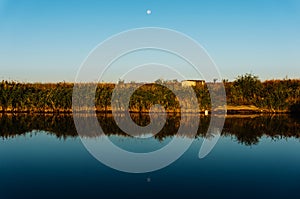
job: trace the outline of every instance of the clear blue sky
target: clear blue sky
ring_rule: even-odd
[[[97,1],[79,0],[54,0],[48,1],[44,0],[0,0],[0,79],[10,79],[33,82],[38,81],[74,81],[79,66],[93,48],[102,41],[112,35],[128,29],[153,26],[173,29],[185,33],[199,42],[208,52],[218,66],[223,78],[232,80],[238,75],[251,72],[257,75],[262,79],[284,78],[286,75],[290,78],[300,78],[300,0],[165,0],[101,0]],[[147,9],[153,10],[151,15],[146,14]]]

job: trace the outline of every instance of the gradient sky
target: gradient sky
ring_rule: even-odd
[[[149,27],[158,27],[174,29],[188,35],[200,43],[208,52],[218,66],[223,78],[231,80],[239,75],[251,72],[257,75],[262,79],[293,78],[300,78],[300,0],[179,0],[101,0],[97,1],[79,0],[74,1],[68,0],[0,0],[0,79],[6,79],[30,82],[40,81],[44,82],[69,81],[74,81],[80,65],[94,47],[107,38],[122,31],[134,28]],[[147,9],[153,10],[151,15],[146,14]]]

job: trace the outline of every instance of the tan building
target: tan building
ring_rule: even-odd
[[[194,86],[202,86],[206,83],[205,82],[204,80],[183,80],[181,83],[181,84],[183,87]]]

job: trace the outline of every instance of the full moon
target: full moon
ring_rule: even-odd
[[[146,12],[149,16],[152,12],[152,11],[148,9]]]

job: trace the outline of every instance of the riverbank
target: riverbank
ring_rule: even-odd
[[[227,114],[261,114],[265,113],[268,114],[287,114],[291,113],[291,111],[287,109],[285,110],[272,110],[264,108],[260,108],[253,105],[246,105],[234,106],[230,105],[228,106],[227,107]]]
[[[292,80],[288,79],[282,80],[272,80],[261,82],[257,77],[247,73],[246,75],[238,77],[235,81],[231,82],[226,81],[214,83],[208,82],[204,84],[198,85],[192,87],[197,98],[199,109],[187,109],[182,112],[203,113],[208,112],[212,109],[211,98],[216,93],[223,93],[225,88],[226,94],[227,114],[247,114],[268,113],[275,114],[287,113],[300,114],[300,80]],[[74,83],[23,83],[2,81],[0,84],[0,112],[23,113],[72,113],[72,105],[77,104],[85,104],[85,102],[92,102],[96,106],[84,107],[77,107],[76,111],[82,112],[95,111],[99,113],[104,112],[111,112],[111,102],[116,84],[108,83],[102,83],[80,84],[75,86],[81,90],[74,98],[73,93]],[[180,104],[184,104],[187,107],[192,107],[191,99],[187,97],[183,99],[179,102],[177,96],[169,88],[175,91],[180,92],[182,96],[190,96],[191,90],[187,88],[177,81],[165,81],[157,83],[149,83],[145,84],[139,83],[118,83],[122,92],[121,96],[114,96],[118,105],[118,111],[124,111],[124,99],[129,99],[128,107],[131,112],[144,113],[148,113],[150,108],[159,103],[168,113],[181,113]],[[224,111],[220,107],[217,111]],[[93,89],[90,89],[91,85]]]
[[[238,106],[228,105],[225,110],[227,114],[228,115],[246,115],[267,114],[295,114],[288,109],[284,110],[273,110],[261,108],[257,107],[253,105],[242,105]],[[73,114],[73,113],[72,109],[58,109],[54,110],[50,109],[38,110],[33,109],[29,110],[18,110],[6,109],[5,111],[0,109],[0,113],[5,114],[11,113],[12,114],[26,113],[31,114]],[[190,111],[180,112],[180,108],[175,110],[169,110],[165,111],[166,113],[171,114],[183,114],[187,113],[200,114],[204,115],[211,114],[211,110]],[[111,107],[107,107],[107,109],[106,110],[102,109],[99,110],[95,109],[88,111],[87,110],[75,111],[78,113],[88,113],[92,112],[99,113],[105,113],[109,114],[113,112],[112,111]],[[130,113],[135,113],[148,114],[150,110],[129,110]],[[222,113],[225,109],[219,108],[218,108],[214,111]],[[116,111],[119,113],[123,113],[125,111]],[[157,112],[158,114],[163,112]]]

